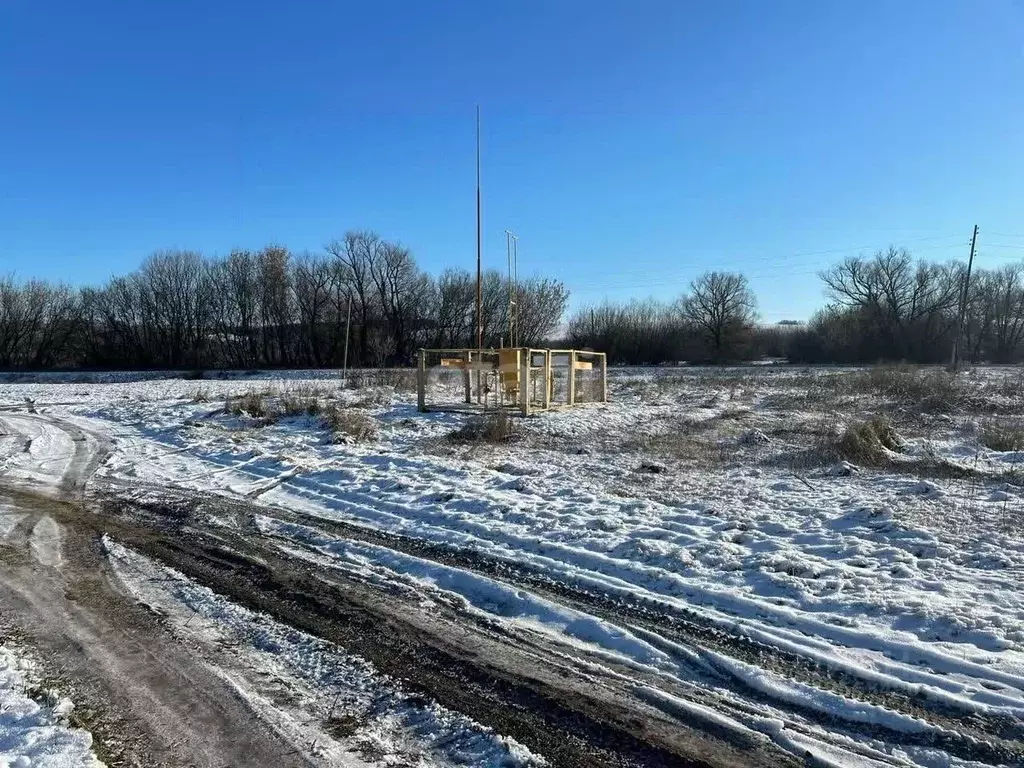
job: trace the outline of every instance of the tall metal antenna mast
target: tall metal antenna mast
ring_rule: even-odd
[[[477,268],[476,301],[476,336],[478,352],[483,349],[482,302],[482,255],[481,212],[481,168],[480,131],[480,108],[477,104],[476,111],[476,210],[477,244],[476,248]]]
[[[517,278],[517,251],[518,237],[509,230],[505,230],[507,251],[509,294],[508,304],[509,326],[509,346],[513,348],[519,347],[518,299]]]

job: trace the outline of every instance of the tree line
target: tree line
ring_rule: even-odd
[[[348,364],[369,367],[410,364],[417,348],[475,347],[476,276],[457,268],[433,276],[420,268],[408,248],[367,231],[354,231],[327,244],[322,252],[295,254],[277,245],[210,259],[191,251],[155,252],[133,273],[111,278],[104,286],[79,288],[36,280],[0,279],[0,369],[339,367],[345,358],[346,326],[350,326]],[[805,323],[758,324],[757,299],[742,273],[710,272],[694,280],[676,301],[633,300],[580,307],[563,320],[570,294],[562,282],[537,276],[516,285],[520,341],[526,345],[556,344],[607,351],[610,362],[652,365],[669,361],[726,362],[775,357],[808,363],[859,363],[893,360],[934,363],[948,360],[962,311],[961,354],[964,359],[1005,363],[1024,361],[1024,262],[974,271],[965,295],[965,264],[916,261],[906,249],[890,248],[872,255],[845,259],[819,273],[829,301]],[[484,346],[499,346],[507,340],[509,283],[498,271],[487,271],[482,284]]]
[[[410,364],[418,347],[475,347],[476,278],[466,270],[448,269],[437,277],[421,270],[408,248],[367,231],[354,231],[328,244],[322,253],[293,254],[286,247],[271,245],[259,250],[237,250],[224,257],[206,258],[194,251],[164,251],[153,254],[132,274],[113,277],[104,286],[79,288],[37,280],[0,279],[0,369],[95,368],[129,369],[178,368],[341,367],[345,353],[346,326],[350,324],[348,364],[356,367]],[[538,344],[554,334],[568,303],[568,290],[558,280],[536,277],[520,281],[516,287],[520,338],[524,344]],[[482,284],[484,344],[498,346],[508,327],[509,281],[497,271],[487,271]]]
[[[611,360],[632,364],[654,364],[670,361],[716,362],[749,360],[769,356],[807,363],[868,363],[883,360],[934,363],[949,361],[959,315],[962,311],[961,356],[970,362],[1024,362],[1024,262],[991,269],[974,269],[965,296],[966,266],[959,262],[938,263],[914,259],[906,249],[892,247],[869,256],[848,258],[819,273],[829,301],[806,323],[783,323],[770,328],[757,324],[756,299],[743,274],[713,272],[696,279],[677,301],[636,300],[603,303],[577,310],[567,320],[569,344],[606,350]]]

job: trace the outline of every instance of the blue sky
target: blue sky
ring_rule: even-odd
[[[806,317],[823,299],[815,271],[835,259],[896,243],[928,258],[964,257],[972,224],[981,224],[979,264],[1024,258],[1024,6],[1019,0],[860,2],[545,1],[316,3],[206,2],[0,2],[0,271],[91,284],[131,270],[152,250],[178,246],[214,254],[274,242],[309,251],[351,228],[371,228],[410,247],[425,269],[475,265],[473,105],[483,109],[485,262],[502,268],[506,227],[520,235],[520,273],[557,275],[571,286],[574,305],[633,295],[672,298],[706,268],[744,270],[752,279],[765,321]]]

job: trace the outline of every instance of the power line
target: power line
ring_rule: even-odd
[[[882,246],[853,246],[815,251],[799,252],[781,255],[777,257],[762,255],[752,255],[746,258],[746,262],[761,261],[782,267],[791,265],[800,266],[799,258],[810,256],[816,256],[879,250]],[[631,260],[633,266],[626,270],[616,271],[614,275],[627,274],[648,274],[657,269],[662,265],[653,263],[643,264],[637,264],[635,260]],[[919,238],[901,241],[907,243],[922,242],[940,240],[956,240],[965,242],[961,235],[945,235]],[[929,250],[937,248],[955,248],[960,243],[948,243],[931,246],[922,246],[915,250]],[[696,269],[706,267],[706,262],[684,265],[673,265],[676,270]]]
[[[668,281],[685,279],[696,270],[707,269],[710,264],[703,262],[684,265],[673,265],[672,271],[658,271],[656,267],[646,268],[630,268],[613,272],[602,278],[581,282],[568,282],[569,287],[578,289],[607,287],[608,282],[614,280],[617,288],[628,287],[643,287],[649,285],[661,285]],[[791,275],[812,274],[823,268],[833,265],[834,261],[820,262],[816,264],[787,261],[763,257],[764,264],[754,265],[755,272],[748,271],[751,267],[751,259],[746,259],[744,263],[724,264],[720,261],[714,263],[714,269],[741,271],[749,277],[765,277],[765,273],[784,272]],[[959,243],[921,246],[918,251],[941,249],[952,249],[958,247]],[[644,275],[647,279],[625,283],[619,281],[622,276]],[[855,249],[835,249],[829,251],[815,252],[821,254],[851,252]],[[800,267],[809,267],[803,271],[793,269]],[[795,256],[812,254],[793,254]]]

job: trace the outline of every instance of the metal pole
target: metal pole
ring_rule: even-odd
[[[476,331],[478,351],[482,350],[483,335],[482,322],[482,236],[481,213],[481,185],[480,108],[477,104],[476,117],[476,212],[477,244],[476,249],[477,271],[476,310]]]
[[[351,313],[351,294],[348,294],[346,329],[344,350],[343,357],[343,366],[342,387],[344,388],[347,384],[347,363],[349,344],[350,331]]]
[[[481,185],[480,108],[477,104],[476,113],[476,205],[477,249],[476,255],[477,261],[476,312],[476,337],[478,353],[482,352],[483,344],[482,311],[482,235],[481,212]],[[476,377],[477,395],[477,402],[480,403],[481,393],[481,373],[478,368]],[[478,354],[478,363],[482,362],[482,355]]]
[[[506,239],[509,291],[508,307],[509,335],[509,346],[514,348],[519,345],[517,278],[517,236],[509,230],[505,230]]]
[[[951,359],[950,369],[953,373],[957,372],[959,360],[959,346],[968,298],[969,287],[978,232],[978,225],[975,224],[972,235],[969,259],[964,286],[961,294],[955,334]]]

